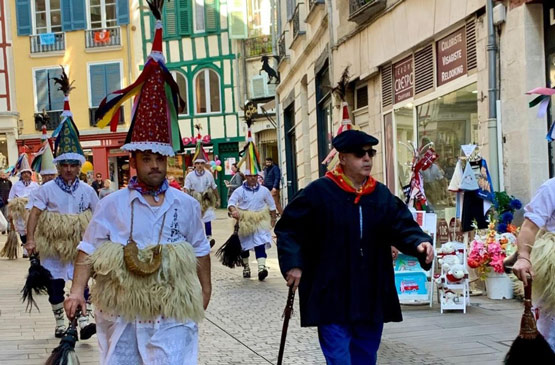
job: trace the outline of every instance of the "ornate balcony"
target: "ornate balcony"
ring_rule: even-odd
[[[43,33],[29,36],[30,42],[30,53],[35,54],[51,52],[59,52],[65,50],[65,34],[62,32],[55,33]]]
[[[85,43],[87,49],[93,49],[97,48],[108,47],[121,46],[121,27],[115,27],[96,29],[85,30]]]
[[[272,54],[273,49],[272,44],[272,36],[259,36],[261,37],[250,38],[245,40],[246,53],[246,57],[253,57]]]
[[[305,33],[305,31],[301,31],[300,26],[301,21],[300,20],[300,14],[299,5],[301,4],[297,4],[297,5],[294,12],[292,20],[293,24],[293,40],[294,40],[300,35],[306,34]]]
[[[286,56],[286,51],[285,32],[284,34],[283,32],[278,41],[278,54],[280,58],[280,60],[283,60]]]
[[[386,0],[349,0],[349,20],[359,23],[362,23],[369,19],[377,13],[386,7]]]

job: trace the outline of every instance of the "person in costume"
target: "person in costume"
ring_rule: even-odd
[[[288,205],[276,226],[278,257],[281,271],[289,286],[299,288],[300,298],[301,326],[317,326],[322,350],[328,364],[375,364],[384,322],[402,321],[400,306],[395,287],[393,267],[391,263],[391,243],[406,254],[418,257],[421,265],[425,270],[430,269],[434,254],[430,237],[423,232],[413,218],[407,206],[390,192],[388,188],[374,179],[371,174],[377,139],[361,131],[347,129],[333,139],[333,145],[338,153],[338,164],[334,169],[299,192]]]
[[[257,160],[258,152],[251,153],[245,153],[245,159],[240,162],[244,167],[243,173],[247,180],[234,191],[228,201],[228,209],[231,216],[238,221],[239,228],[238,233],[243,251],[242,255],[243,261],[243,278],[250,278],[251,274],[249,263],[249,250],[254,250],[258,265],[258,278],[261,282],[267,277],[268,273],[266,265],[266,249],[271,247],[271,229],[275,226],[276,218],[276,206],[273,198],[269,190],[258,182],[260,170],[260,164]],[[250,127],[248,144],[252,144],[252,149],[256,149],[250,135]]]
[[[219,195],[213,174],[205,167],[209,159],[207,154],[202,146],[202,142],[199,140],[196,146],[196,150],[193,159],[194,167],[193,171],[186,176],[184,186],[184,191],[194,197],[201,204],[202,214],[202,219],[204,223],[206,235],[210,243],[211,247],[215,245],[215,241],[212,237],[212,221],[216,218],[215,214],[215,210],[219,205]]]
[[[92,301],[94,305],[101,364],[197,364],[198,332],[197,323],[202,317],[211,295],[209,246],[201,219],[201,207],[194,198],[176,189],[170,188],[166,176],[168,156],[174,156],[174,152],[182,149],[176,117],[185,103],[180,99],[177,85],[164,65],[162,53],[162,23],[160,19],[161,3],[148,2],[157,20],[153,49],[138,80],[126,89],[114,92],[101,103],[97,112],[98,126],[102,127],[113,120],[123,102],[136,94],[131,126],[122,150],[131,152],[130,165],[138,172],[129,182],[127,187],[102,198],[80,245],[71,292],[65,303],[66,314],[71,318],[85,305],[84,288],[91,274],[95,280],[91,289]]]
[[[20,179],[12,186],[8,198],[8,220],[18,233],[20,237],[22,244],[25,244],[27,240],[27,224],[28,214],[26,207],[32,192],[38,189],[39,185],[35,182],[31,180],[32,174],[32,170],[29,164],[28,158],[26,152],[20,155],[12,174],[20,173]],[[23,258],[27,258],[28,254],[27,250],[24,248]]]
[[[555,282],[554,278],[555,272],[555,178],[551,178],[540,186],[534,197],[525,207],[524,222],[517,237],[517,249],[516,261],[513,266],[513,271],[518,278],[523,281],[524,285],[528,284],[529,277],[533,277],[532,286],[532,298],[535,307],[539,309],[539,314],[537,320],[537,329],[549,343],[553,351],[555,351]]]
[[[65,96],[61,123],[54,132],[56,156],[52,161],[57,166],[58,176],[54,179],[43,184],[33,197],[27,229],[28,231],[27,250],[39,253],[42,266],[48,270],[52,276],[48,290],[48,297],[56,320],[55,337],[62,337],[67,329],[63,309],[65,282],[73,279],[73,265],[77,252],[77,247],[96,207],[98,200],[96,192],[87,184],[80,181],[78,177],[82,164],[86,161],[79,140],[79,132],[73,120],[73,116],[69,106],[69,94],[72,88],[66,73],[62,69],[62,77],[55,79]],[[96,332],[95,325],[89,321],[89,309],[85,306],[78,320],[81,339],[88,339]],[[51,152],[49,142],[46,140],[40,163],[41,172],[51,176],[53,171],[49,163]]]

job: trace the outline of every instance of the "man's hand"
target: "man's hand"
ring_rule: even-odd
[[[86,313],[86,302],[83,294],[79,294],[71,293],[64,301],[64,307],[66,314],[69,319],[73,319],[78,311],[79,307],[83,313]]]
[[[278,192],[276,188],[272,188],[271,193],[272,196],[276,196]]]
[[[417,251],[422,254],[426,255],[425,263],[427,264],[431,263],[434,258],[434,252],[432,244],[429,242],[423,242],[417,246]]]
[[[24,247],[27,251],[29,255],[33,254],[35,252],[36,248],[36,244],[34,240],[29,240],[29,238],[24,246]]]
[[[288,271],[285,278],[287,282],[287,286],[292,287],[294,292],[296,290],[299,285],[302,274],[302,270],[299,268],[293,268]]]
[[[238,221],[240,216],[238,210],[236,209],[234,209],[231,213],[231,217],[237,219]]]
[[[513,273],[523,282],[524,286],[528,286],[528,280],[531,276],[532,280],[535,274],[532,269],[531,261],[526,257],[520,256],[513,266]]]

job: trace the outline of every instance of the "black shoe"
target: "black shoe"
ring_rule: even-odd
[[[263,281],[268,275],[268,273],[267,269],[264,269],[258,272],[258,277],[259,281]]]
[[[215,244],[215,239],[210,239],[210,247],[212,248]]]
[[[96,334],[96,325],[95,323],[91,323],[89,324],[80,330],[80,339],[82,340],[86,340],[90,338],[95,334]]]

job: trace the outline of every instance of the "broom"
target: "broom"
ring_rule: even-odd
[[[552,350],[549,344],[545,339],[538,331],[536,326],[536,322],[531,310],[532,305],[531,300],[531,291],[532,289],[531,278],[528,278],[528,284],[525,288],[524,312],[521,319],[521,324],[519,336],[514,341],[509,351],[506,355],[504,361],[504,365],[539,364],[555,364],[555,354]]]
[[[36,302],[33,297],[33,290],[37,295],[46,294],[52,276],[50,272],[40,264],[40,260],[38,254],[32,254],[30,257],[30,265],[24,287],[21,291],[22,295],[22,302],[27,301],[26,312],[31,313],[33,306],[40,312],[40,310]]]
[[[75,317],[71,322],[69,327],[66,331],[58,347],[55,348],[45,363],[45,365],[79,365],[80,363],[78,358],[75,352],[75,345],[78,340],[77,329],[77,318],[79,317],[79,313],[76,313]]]
[[[19,258],[18,257],[19,242],[18,239],[17,234],[14,228],[10,229],[8,235],[7,240],[3,248],[0,252],[0,256],[5,257],[6,257],[11,260]]]
[[[242,248],[239,237],[238,238],[239,223],[237,222],[234,227],[234,232],[224,244],[217,250],[216,255],[224,266],[231,268],[238,266],[242,266],[243,261],[241,256]]]

